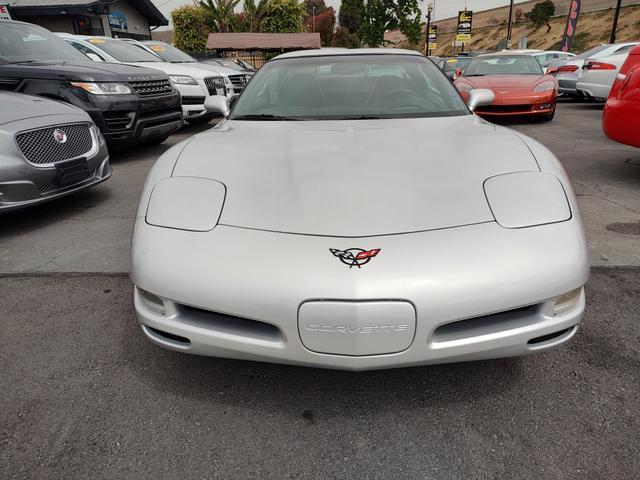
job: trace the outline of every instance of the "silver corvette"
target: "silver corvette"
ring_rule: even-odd
[[[350,370],[364,370],[523,355],[547,350],[566,343],[577,332],[585,304],[583,287],[589,276],[587,249],[578,207],[565,171],[550,151],[532,139],[480,119],[469,110],[492,100],[490,91],[473,91],[467,106],[437,66],[416,52],[397,50],[323,50],[283,54],[265,65],[255,76],[229,114],[225,99],[212,97],[207,106],[228,116],[218,126],[173,147],[158,160],[147,177],[137,214],[132,252],[135,312],[145,334],[158,345],[186,353]]]
[[[59,102],[38,97],[0,91],[0,213],[53,200],[101,183],[112,175],[106,144],[100,133],[88,115],[78,108]]]

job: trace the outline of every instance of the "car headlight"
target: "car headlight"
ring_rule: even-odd
[[[189,76],[181,75],[170,75],[169,77],[173,83],[183,85],[197,85],[197,83],[195,79]]]
[[[537,93],[541,92],[545,92],[555,90],[556,86],[556,85],[553,81],[549,80],[538,84],[533,88],[533,91]]]
[[[71,82],[72,86],[78,87],[92,94],[99,95],[122,95],[133,94],[133,91],[130,86],[124,83],[88,82]]]
[[[464,93],[468,93],[474,89],[474,87],[469,84],[462,82],[458,82],[457,84],[456,82],[456,86],[460,92]]]
[[[572,309],[576,306],[580,299],[583,287],[579,287],[556,298],[554,302],[554,315],[559,315]]]

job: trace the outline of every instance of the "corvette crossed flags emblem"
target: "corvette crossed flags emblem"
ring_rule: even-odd
[[[355,266],[359,268],[368,263],[382,250],[380,249],[365,250],[358,248],[350,248],[343,251],[338,249],[330,249],[330,252],[342,262],[351,268]]]

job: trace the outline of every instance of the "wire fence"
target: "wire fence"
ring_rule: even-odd
[[[218,53],[212,49],[208,51],[200,52],[188,52],[191,56],[198,60],[206,60],[212,58],[218,58],[237,59],[249,63],[257,68],[261,68],[268,59],[265,57],[264,53],[255,51],[247,52],[248,51],[228,52],[226,51]]]

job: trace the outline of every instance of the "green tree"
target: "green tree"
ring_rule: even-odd
[[[296,0],[270,0],[266,7],[264,16],[262,20],[262,31],[269,33],[293,33],[305,31],[304,20],[306,13],[306,9],[304,4],[300,3]]]
[[[362,41],[370,47],[376,47],[384,43],[384,34],[387,30],[398,29],[406,36],[408,41],[412,44],[417,44],[420,39],[420,30],[421,32],[420,19],[421,12],[416,0],[366,0],[363,5],[358,34]]]
[[[547,32],[551,31],[551,26],[549,23],[550,18],[555,14],[555,3],[551,0],[545,0],[536,4],[530,12],[526,13],[525,17],[534,24],[537,29],[543,25],[547,25]]]
[[[261,25],[267,9],[267,6],[270,0],[257,0],[257,4],[255,0],[244,0],[243,7],[244,19],[246,27],[246,31],[251,32],[257,32],[261,31]]]
[[[356,33],[351,33],[348,29],[343,27],[339,27],[333,36],[331,43],[331,47],[352,48],[360,48],[361,42],[359,38]]]
[[[210,11],[214,21],[215,29],[219,32],[230,32],[234,30],[235,20],[236,15],[234,11],[240,0],[207,0],[203,1],[201,0],[200,5]]]
[[[189,52],[201,52],[205,51],[208,35],[211,30],[214,23],[210,10],[202,7],[188,6],[183,6],[172,11],[171,14],[174,32],[174,43],[177,48]]]
[[[354,34],[358,32],[360,26],[363,7],[363,0],[342,0],[339,11],[338,18],[340,27],[347,29],[349,32]]]

